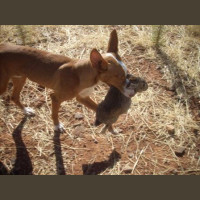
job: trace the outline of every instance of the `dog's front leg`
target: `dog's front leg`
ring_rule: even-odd
[[[62,124],[62,123],[59,122],[58,115],[59,109],[62,102],[53,92],[50,96],[51,96],[52,104],[52,117],[54,125],[54,130],[62,133],[65,132],[64,128]]]
[[[97,108],[97,104],[88,96],[89,97],[85,97],[77,96],[76,99],[77,101],[83,104],[87,107],[91,109],[96,112]]]

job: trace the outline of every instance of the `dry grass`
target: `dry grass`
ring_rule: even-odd
[[[36,109],[36,117],[27,120],[22,132],[22,137],[29,154],[33,167],[32,174],[82,174],[83,165],[90,165],[88,174],[125,174],[128,168],[129,174],[200,174],[200,159],[199,154],[200,137],[198,101],[200,97],[200,42],[198,37],[188,33],[186,26],[165,26],[164,33],[164,42],[158,51],[154,48],[152,26],[128,26],[34,26],[28,27],[29,33],[30,46],[75,58],[88,58],[92,48],[96,48],[102,52],[106,51],[109,34],[112,29],[116,28],[118,32],[120,53],[130,72],[145,78],[149,84],[149,89],[144,93],[136,95],[133,100],[132,106],[127,115],[122,115],[115,125],[116,128],[120,128],[122,132],[118,135],[99,134],[100,129],[93,126],[95,113],[80,105],[75,100],[63,102],[60,112],[60,118],[66,129],[66,133],[60,136],[54,134],[51,116],[51,103],[48,89],[39,91],[36,83],[28,81],[22,92],[21,98],[27,105]],[[15,159],[16,147],[11,135],[24,116],[14,104],[10,103],[8,96],[12,90],[8,90],[0,100],[0,111],[1,115],[0,124],[0,160],[9,171],[13,168],[12,160]],[[15,26],[1,26],[1,41],[8,41],[21,44],[20,39]],[[97,103],[105,97],[107,86],[101,85],[97,89],[92,97]],[[175,155],[174,151],[179,145],[187,148],[184,156],[180,158]],[[84,119],[76,120],[73,115],[77,112],[84,113]],[[175,129],[174,135],[168,134],[167,125],[172,125]],[[120,155],[119,159],[116,153],[111,154],[115,149]],[[196,107],[192,106],[194,98]]]

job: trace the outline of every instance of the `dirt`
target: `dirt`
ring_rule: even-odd
[[[11,127],[1,116],[0,125],[0,174],[61,174],[74,175],[121,174],[172,174],[180,174],[184,171],[185,174],[199,174],[199,171],[186,170],[191,168],[192,163],[190,158],[187,154],[187,148],[185,154],[181,157],[174,158],[172,151],[167,144],[157,142],[157,143],[151,141],[156,141],[157,137],[151,129],[149,129],[147,125],[143,132],[139,131],[142,125],[141,121],[135,118],[135,123],[129,122],[119,127],[122,132],[120,135],[106,135],[96,134],[94,139],[93,134],[89,129],[85,118],[81,112],[81,106],[77,105],[75,113],[71,113],[67,113],[67,117],[73,130],[71,135],[55,133],[51,130],[48,134],[51,141],[44,148],[46,153],[40,153],[38,146],[39,140],[34,139],[30,133],[26,133],[27,128],[23,130],[23,126],[28,122],[28,126],[36,127],[41,122],[37,120],[37,116],[33,118],[27,119],[19,112],[15,114],[12,110],[13,104],[9,101],[9,97],[5,95],[3,98],[5,109],[7,109],[7,115],[13,114],[14,117],[12,121],[16,123]],[[174,98],[174,92],[170,90],[170,87],[159,70],[154,61],[145,60],[144,58],[133,56],[135,57],[126,57],[126,62],[133,62],[132,73],[137,74],[137,67],[141,68],[139,73],[143,73],[147,81],[155,89],[159,89],[162,94],[163,90],[169,97]],[[32,107],[41,108],[46,106],[44,97],[39,92],[44,89],[39,86],[38,95],[38,101],[34,102]],[[196,118],[198,116],[196,109],[199,108],[199,100],[193,100],[192,109]],[[91,125],[94,121],[94,115],[90,112],[88,118]],[[195,151],[193,150],[198,160],[200,140]],[[121,115],[119,121],[125,120],[126,116]],[[128,143],[130,134],[134,135]],[[144,51],[143,47],[136,50],[139,51]],[[73,118],[77,112],[78,117]],[[144,156],[140,159],[142,152]],[[135,145],[140,141],[139,146]],[[142,136],[148,135],[148,138]]]

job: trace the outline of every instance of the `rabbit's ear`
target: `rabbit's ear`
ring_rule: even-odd
[[[130,80],[134,80],[135,77],[131,74],[128,73],[126,77],[126,78]]]

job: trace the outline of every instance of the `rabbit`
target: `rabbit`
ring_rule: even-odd
[[[143,79],[139,77],[136,77],[130,74],[128,74],[126,78],[127,78],[126,88],[130,90],[130,94],[132,91],[132,95],[128,97],[121,93],[118,89],[113,86],[110,86],[110,88],[104,100],[98,105],[96,113],[96,120],[94,126],[98,126],[103,123],[105,125],[101,132],[101,133],[105,133],[107,129],[113,134],[117,134],[117,132],[113,130],[112,124],[115,123],[121,114],[127,113],[127,112],[131,105],[131,98],[138,92],[142,92],[147,90],[148,86],[147,82]]]

